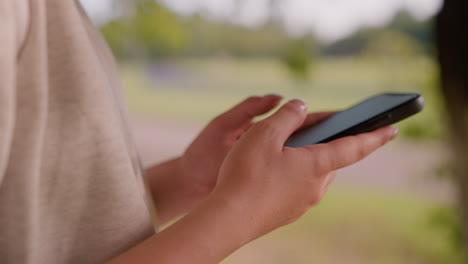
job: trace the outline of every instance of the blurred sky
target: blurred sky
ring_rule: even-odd
[[[289,33],[298,36],[311,32],[323,42],[331,42],[346,37],[360,28],[368,26],[382,26],[389,22],[398,11],[404,9],[418,19],[426,19],[432,16],[439,10],[443,0],[275,0],[279,3],[276,13],[281,19]],[[211,19],[227,20],[239,24],[251,27],[261,26],[270,18],[271,10],[269,3],[273,0],[158,0],[163,4],[181,15],[189,15],[197,13]],[[93,18],[100,23],[112,16],[112,2],[121,0],[80,0]]]

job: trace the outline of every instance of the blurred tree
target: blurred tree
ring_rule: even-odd
[[[405,10],[401,10],[395,17],[388,27],[390,29],[401,32],[405,33],[410,36],[420,44],[420,46],[424,48],[424,51],[432,54],[433,48],[433,35],[431,30],[433,22],[433,19],[429,20],[421,21],[414,18]]]
[[[351,56],[359,54],[363,52],[363,51],[374,34],[372,30],[360,30],[350,36],[338,41],[334,43],[328,44],[322,47],[322,54],[328,56]]]
[[[432,54],[433,50],[431,27],[432,23],[432,20],[424,21],[415,20],[407,11],[401,10],[394,18],[390,24],[384,27],[374,28],[364,28],[346,38],[327,45],[323,49],[323,54],[336,56],[345,55],[354,55],[362,53],[368,46],[368,42],[372,41],[377,35],[385,35],[385,32],[398,32],[403,34],[419,44],[419,46],[424,53]]]
[[[182,49],[185,43],[185,39],[186,33],[182,24],[177,15],[164,8],[153,0],[136,0],[136,14],[132,21],[132,26],[135,34],[138,39],[147,49],[152,57],[156,57],[172,53]]]
[[[280,57],[286,50],[295,45],[296,41],[291,39],[279,23],[272,21],[259,28],[250,28],[234,24],[206,19],[199,15],[195,15],[191,17],[182,18],[168,10],[153,0],[135,0],[130,9],[134,10],[133,15],[121,17],[102,26],[101,30],[117,57],[124,58],[145,57],[151,59],[164,57],[185,56],[211,56],[219,54],[237,57]]]
[[[286,51],[282,58],[284,64],[292,75],[298,80],[305,80],[310,77],[311,69],[312,64],[314,60],[313,59],[315,55],[315,51],[312,39],[309,37],[304,37],[300,39],[293,42]]]
[[[155,58],[169,55],[173,55],[183,49],[186,43],[186,37],[187,33],[184,26],[177,16],[153,0],[134,0],[126,3],[133,12],[127,17],[120,18],[116,21],[112,21],[102,27],[101,30],[103,34],[116,56],[120,58],[129,58],[137,56],[144,56],[150,58]]]
[[[224,22],[212,21],[206,20],[199,16],[195,16],[185,21],[185,26],[188,33],[188,43],[187,47],[182,54],[188,56],[210,56],[220,54],[238,57],[278,57],[287,49],[292,41],[280,25],[272,22],[265,25],[259,28],[249,28]]]
[[[422,55],[424,51],[418,41],[414,39],[409,35],[405,33],[400,31],[388,30],[383,30],[374,35],[369,41],[363,51],[363,55],[375,58],[381,57],[385,60],[396,60],[400,61],[404,59],[413,59]]]
[[[406,67],[415,61],[417,61],[426,56],[419,42],[412,37],[412,36],[400,31],[390,30],[379,30],[377,34],[369,40],[366,47],[362,52],[362,56],[366,59],[375,63],[383,70],[386,72],[381,77],[386,90],[404,88],[400,86],[409,83],[410,83],[413,76],[411,71],[401,71],[401,67]]]
[[[441,83],[448,115],[449,128],[454,156],[454,171],[456,175],[457,185],[459,188],[459,195],[462,229],[464,241],[463,244],[465,255],[468,251],[468,141],[468,51],[467,53],[468,41],[465,26],[467,21],[468,7],[466,0],[445,0],[444,6],[437,19],[436,26],[436,39],[438,50],[438,57],[441,68]]]

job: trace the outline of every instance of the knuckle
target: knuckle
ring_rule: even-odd
[[[309,199],[308,205],[312,207],[313,206],[315,206],[319,204],[321,200],[322,196],[321,194],[317,192],[318,193],[313,194]]]
[[[316,170],[317,176],[318,178],[322,175],[326,174],[331,171],[336,167],[338,157],[333,148],[327,148],[327,144],[321,144],[317,146],[315,155],[313,155],[313,163]],[[329,153],[327,155],[323,154],[325,153]]]
[[[257,131],[259,131],[263,133],[274,134],[276,134],[279,129],[277,125],[274,123],[268,120],[263,120],[265,121],[258,122],[255,126]]]
[[[327,163],[328,161],[327,171],[324,173],[327,173],[337,168],[338,166],[338,158],[339,156],[335,149],[332,149],[329,151],[333,154],[327,156]]]
[[[270,124],[267,124],[269,123],[265,121],[267,120],[263,120],[263,121],[258,122],[254,124],[253,129],[257,131],[261,131],[268,130],[270,128]]]
[[[293,103],[289,103],[284,105],[282,110],[287,113],[293,115],[301,115],[303,112],[298,105],[297,105]]]
[[[360,139],[358,140],[353,141],[355,145],[356,153],[358,159],[360,160],[366,157],[368,153],[367,148],[367,144],[366,146],[365,141],[362,137],[365,135],[363,135],[356,136],[356,139]]]
[[[367,153],[365,145],[362,143],[357,143],[357,158],[360,160],[366,157],[367,155]]]

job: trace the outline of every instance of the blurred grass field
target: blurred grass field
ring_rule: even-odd
[[[436,88],[437,77],[435,64],[428,58],[422,57],[402,62],[374,60],[363,58],[327,58],[317,61],[311,72],[311,80],[294,80],[279,61],[264,59],[251,59],[237,60],[225,57],[205,59],[188,59],[141,64],[122,64],[121,69],[125,91],[131,113],[134,118],[153,120],[172,120],[176,122],[189,122],[204,123],[248,96],[278,93],[288,98],[300,97],[306,100],[311,111],[343,109],[365,98],[381,92],[420,92],[426,97],[426,108],[422,113],[399,124],[403,136],[410,140],[427,141],[438,141],[444,137],[440,100]],[[237,252],[223,263],[229,264],[238,263],[302,263],[391,264],[395,263],[432,264],[457,263],[457,257],[452,250],[448,235],[437,231],[429,223],[434,209],[442,205],[414,195],[384,193],[368,189],[341,188],[332,190],[318,207],[308,213],[300,221],[256,241]]]
[[[426,108],[421,114],[401,123],[402,134],[415,138],[439,138],[444,135],[438,95],[435,89],[437,80],[435,64],[428,58],[423,57],[403,62],[372,60],[361,58],[330,58],[319,60],[312,69],[310,80],[294,80],[279,61],[267,59],[238,59],[220,58],[165,61],[149,64],[122,64],[122,71],[124,86],[130,109],[133,114],[140,117],[182,120],[207,121],[249,96],[279,93],[288,98],[303,98],[308,102],[310,111],[343,109],[365,98],[381,92],[413,92],[422,93],[426,99]]]
[[[439,264],[458,263],[457,255],[451,249],[450,245],[445,237],[432,228],[429,217],[437,205],[411,196],[396,196],[366,189],[336,189],[332,187],[319,206],[311,210],[296,223],[276,231],[256,241],[237,252],[223,263],[229,264],[238,263],[252,264],[257,263],[292,263],[303,264],[307,263],[386,264],[404,263],[419,264]]]

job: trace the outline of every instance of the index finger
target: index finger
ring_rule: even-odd
[[[331,142],[324,144],[313,145],[305,147],[305,148],[314,153],[314,166],[322,173],[333,171],[348,166],[361,160],[397,136],[398,132],[397,128],[388,126],[390,127],[385,127],[372,132],[360,134],[355,136],[350,136],[335,140]]]
[[[273,95],[267,95],[262,97],[258,96],[253,96],[248,98],[242,102],[232,108],[226,112],[217,117],[215,123],[223,129],[237,129],[247,124],[251,123],[252,119],[257,116],[265,113],[271,110],[279,104],[282,98],[281,96],[272,94]]]

